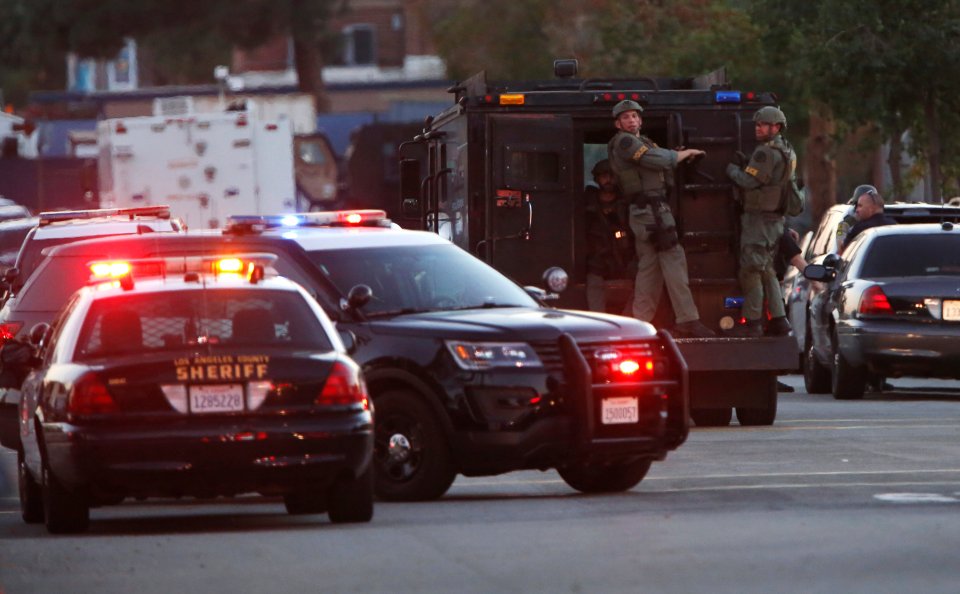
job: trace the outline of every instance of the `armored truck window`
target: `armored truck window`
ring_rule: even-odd
[[[507,168],[505,175],[505,181],[512,187],[519,188],[534,187],[543,184],[555,184],[560,182],[560,154],[552,152],[526,151],[513,150],[508,151]]]

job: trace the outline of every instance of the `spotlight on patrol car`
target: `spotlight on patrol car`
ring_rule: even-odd
[[[551,267],[544,272],[543,276],[543,280],[548,289],[555,293],[563,292],[567,288],[569,280],[568,274],[560,267]]]

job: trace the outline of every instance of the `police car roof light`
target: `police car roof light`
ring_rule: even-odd
[[[230,255],[186,256],[181,257],[147,258],[116,261],[95,261],[88,264],[91,274],[91,283],[121,280],[136,273],[139,278],[152,277],[166,278],[167,274],[181,274],[186,275],[190,274],[234,275],[244,274],[254,283],[264,279],[268,271],[272,277],[276,275],[273,265],[277,258],[276,254],[262,253],[245,253]]]
[[[355,209],[357,210],[324,211],[278,215],[238,215],[227,217],[226,232],[231,233],[257,233],[269,228],[292,227],[334,227],[357,226],[378,226],[389,227],[391,222],[387,217],[386,211],[377,209]]]
[[[715,92],[715,99],[716,103],[741,103],[741,91],[735,91],[721,90]]]
[[[45,226],[51,223],[109,217],[128,217],[130,221],[140,217],[152,217],[162,219],[170,219],[170,206],[150,206],[144,207],[109,209],[98,209],[54,211],[41,212],[39,216],[39,226]]]

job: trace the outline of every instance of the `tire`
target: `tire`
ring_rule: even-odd
[[[835,399],[840,400],[858,400],[863,398],[866,386],[867,373],[865,368],[851,366],[837,349],[834,355],[834,365],[832,381],[832,392]]]
[[[625,463],[605,465],[572,464],[558,469],[559,474],[569,486],[583,493],[605,493],[622,492],[631,489],[641,482],[647,473],[651,464],[650,460],[643,459]]]
[[[691,409],[690,416],[697,427],[724,427],[729,425],[732,418],[732,407],[726,407],[724,408],[698,409]]]
[[[22,520],[28,524],[35,524],[44,522],[44,508],[41,485],[34,479],[26,465],[23,450],[18,450],[17,460],[19,493]]]
[[[374,462],[375,494],[384,500],[399,501],[420,501],[438,499],[448,490],[456,475],[451,453],[439,422],[430,406],[414,392],[404,390],[387,392],[376,398]]]
[[[773,425],[776,417],[778,401],[777,380],[777,376],[771,373],[768,379],[762,387],[761,402],[761,406],[757,407],[736,407],[736,416],[741,426],[768,426]]]
[[[89,506],[84,494],[66,490],[50,471],[48,465],[44,463],[42,483],[44,508],[46,527],[51,534],[64,534],[85,532],[89,525]]]
[[[327,511],[327,501],[325,495],[322,491],[314,490],[300,490],[284,494],[283,499],[287,513],[291,515],[297,515],[320,514]]]
[[[373,465],[371,464],[360,476],[354,479],[338,481],[331,487],[328,498],[329,506],[328,514],[332,523],[357,523],[368,522],[373,518],[374,478]]]
[[[822,394],[829,393],[831,389],[831,373],[829,368],[821,364],[817,359],[813,349],[813,342],[810,335],[811,331],[808,322],[805,336],[804,363],[803,368],[805,389],[808,394]]]

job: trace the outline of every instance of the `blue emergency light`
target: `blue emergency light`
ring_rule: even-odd
[[[724,300],[724,309],[741,309],[743,305],[744,297],[726,297]]]
[[[715,91],[715,99],[716,103],[741,103],[741,91],[725,91]]]

